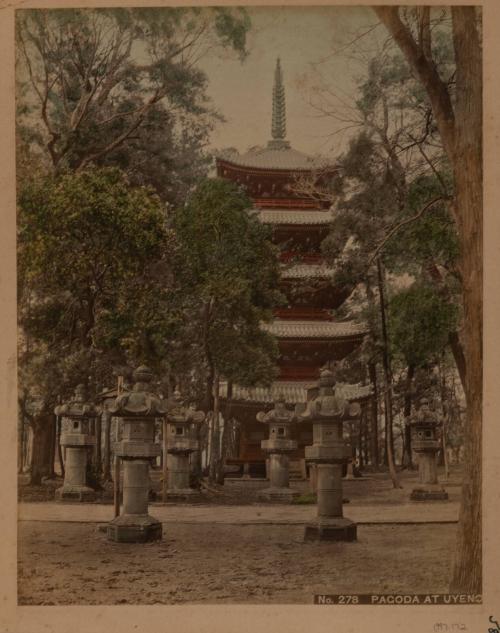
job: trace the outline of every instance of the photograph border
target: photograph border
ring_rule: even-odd
[[[500,309],[500,202],[500,81],[498,60],[500,56],[500,2],[493,0],[481,2],[454,2],[450,5],[483,5],[484,149],[484,292],[483,473],[483,602],[479,605],[438,606],[296,605],[230,605],[114,606],[17,606],[17,485],[16,481],[17,437],[17,358],[15,245],[16,227],[15,192],[14,13],[16,8],[41,8],[135,6],[185,6],[200,5],[283,6],[283,2],[250,1],[246,2],[219,2],[182,1],[172,2],[116,0],[80,2],[67,0],[40,2],[20,1],[0,2],[0,96],[0,137],[3,143],[3,151],[0,157],[0,187],[2,218],[0,234],[1,364],[0,389],[4,423],[0,457],[1,468],[0,513],[2,576],[0,586],[0,633],[84,632],[95,633],[131,633],[235,632],[286,631],[290,633],[305,631],[336,633],[366,631],[425,633],[435,631],[469,631],[473,633],[488,633],[490,615],[500,621],[500,552],[498,530],[500,522],[500,454],[500,424],[496,421],[500,407],[500,350],[498,328]],[[328,5],[372,6],[378,4],[430,5],[445,6],[444,2],[374,2],[322,1],[313,2],[287,2],[285,6]]]

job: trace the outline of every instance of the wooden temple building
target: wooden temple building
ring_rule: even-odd
[[[239,421],[238,453],[226,462],[239,472],[255,476],[265,476],[265,459],[260,442],[267,437],[267,426],[256,421],[256,412],[270,409],[279,395],[291,406],[305,401],[313,395],[320,368],[333,361],[339,361],[355,350],[367,334],[366,324],[336,320],[334,315],[352,291],[332,284],[332,270],[322,260],[320,246],[330,229],[332,214],[328,204],[297,192],[296,182],[301,178],[320,178],[336,169],[293,148],[286,138],[285,94],[281,66],[278,58],[275,72],[272,105],[271,140],[263,147],[253,148],[242,155],[232,150],[219,156],[216,163],[217,175],[242,185],[253,202],[254,209],[261,221],[272,228],[272,239],[280,248],[283,269],[281,276],[282,290],[289,304],[275,311],[275,321],[264,326],[277,337],[280,353],[278,378],[270,388],[244,388],[237,385],[222,385],[225,413]],[[294,432],[299,448],[290,456],[292,469],[305,475],[304,447],[312,443],[312,426],[302,425]],[[370,385],[340,386],[344,391],[344,396],[352,401],[362,401],[371,397]]]

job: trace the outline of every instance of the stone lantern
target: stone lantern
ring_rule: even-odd
[[[144,542],[161,539],[162,535],[162,524],[148,514],[148,502],[150,486],[149,470],[151,461],[161,453],[161,447],[154,442],[155,430],[155,419],[164,415],[166,410],[164,403],[158,396],[150,391],[150,383],[153,377],[151,370],[145,366],[140,366],[133,373],[134,385],[132,391],[119,395],[110,409],[111,415],[122,418],[122,439],[114,444],[114,454],[123,460],[123,513],[108,524],[107,535],[109,540],[121,542]]]
[[[352,541],[357,539],[357,524],[343,516],[342,474],[343,466],[351,457],[351,448],[343,439],[343,422],[359,414],[359,405],[351,404],[336,392],[334,375],[329,369],[323,369],[320,375],[318,395],[308,402],[305,411],[298,416],[302,419],[313,423],[313,445],[305,448],[306,461],[316,464],[317,472],[317,522],[305,526],[305,540],[319,540]]]
[[[299,492],[289,487],[289,454],[297,448],[297,442],[291,439],[291,428],[299,420],[292,411],[287,410],[284,399],[280,398],[276,401],[274,409],[268,412],[259,412],[256,417],[258,421],[267,424],[269,428],[269,438],[261,441],[261,449],[269,455],[269,471],[270,487],[261,491],[258,497],[270,501],[287,502],[298,496]]]
[[[190,472],[189,455],[199,449],[199,444],[196,438],[196,429],[205,419],[205,413],[201,411],[196,411],[185,406],[180,393],[176,390],[172,399],[168,401],[166,417],[167,425],[168,480],[167,498],[183,498],[199,493],[190,487]]]
[[[55,491],[55,498],[59,501],[75,501],[80,502],[91,501],[95,499],[95,491],[86,485],[86,477],[88,448],[96,445],[96,439],[91,430],[91,421],[97,414],[97,410],[93,404],[88,402],[86,387],[81,384],[76,387],[74,398],[67,403],[57,406],[54,411],[56,415],[62,418],[60,443],[65,449],[65,472],[63,486]]]
[[[412,492],[410,496],[411,500],[419,501],[438,500],[448,500],[448,494],[438,482],[437,467],[437,454],[441,446],[439,441],[438,430],[441,424],[439,417],[429,409],[429,401],[425,398],[421,398],[419,410],[411,422],[412,449],[418,454],[419,485]]]

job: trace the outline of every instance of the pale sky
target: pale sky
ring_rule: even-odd
[[[355,59],[368,50],[372,52],[387,36],[382,26],[375,27],[365,37],[357,38],[378,23],[372,9],[364,7],[249,7],[253,27],[248,39],[249,56],[243,63],[230,55],[220,56],[208,55],[200,64],[209,77],[209,94],[217,108],[226,117],[226,123],[220,124],[212,136],[211,149],[219,149],[232,146],[242,152],[254,145],[265,145],[270,137],[273,75],[277,56],[281,58],[286,94],[287,124],[287,137],[294,148],[311,154],[338,155],[345,145],[349,132],[330,136],[347,125],[320,115],[309,103],[314,94],[312,87],[320,81],[324,82],[347,104],[355,94],[356,80],[362,75],[364,64]]]

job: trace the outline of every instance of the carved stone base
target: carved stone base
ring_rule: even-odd
[[[167,490],[166,497],[168,501],[195,501],[199,499],[203,498],[203,494],[200,490],[189,488],[179,489]]]
[[[355,541],[357,538],[357,524],[346,518],[338,517],[340,518],[328,519],[329,520],[322,519],[314,523],[306,524],[304,534],[304,541],[320,540],[333,541]]]
[[[449,497],[447,492],[443,488],[437,487],[433,488],[431,486],[427,488],[417,488],[412,491],[410,498],[413,501],[447,501]]]
[[[116,518],[107,525],[107,539],[117,542],[148,542],[162,539],[162,524],[156,519],[148,515],[123,515]]]
[[[293,499],[294,499],[300,496],[300,492],[296,490],[290,488],[278,487],[272,487],[261,490],[258,494],[258,499],[264,501],[268,501],[276,503],[291,503]]]
[[[87,502],[93,502],[96,498],[96,492],[88,486],[73,486],[69,485],[67,486],[63,486],[55,490],[55,500],[58,502],[76,503]]]

